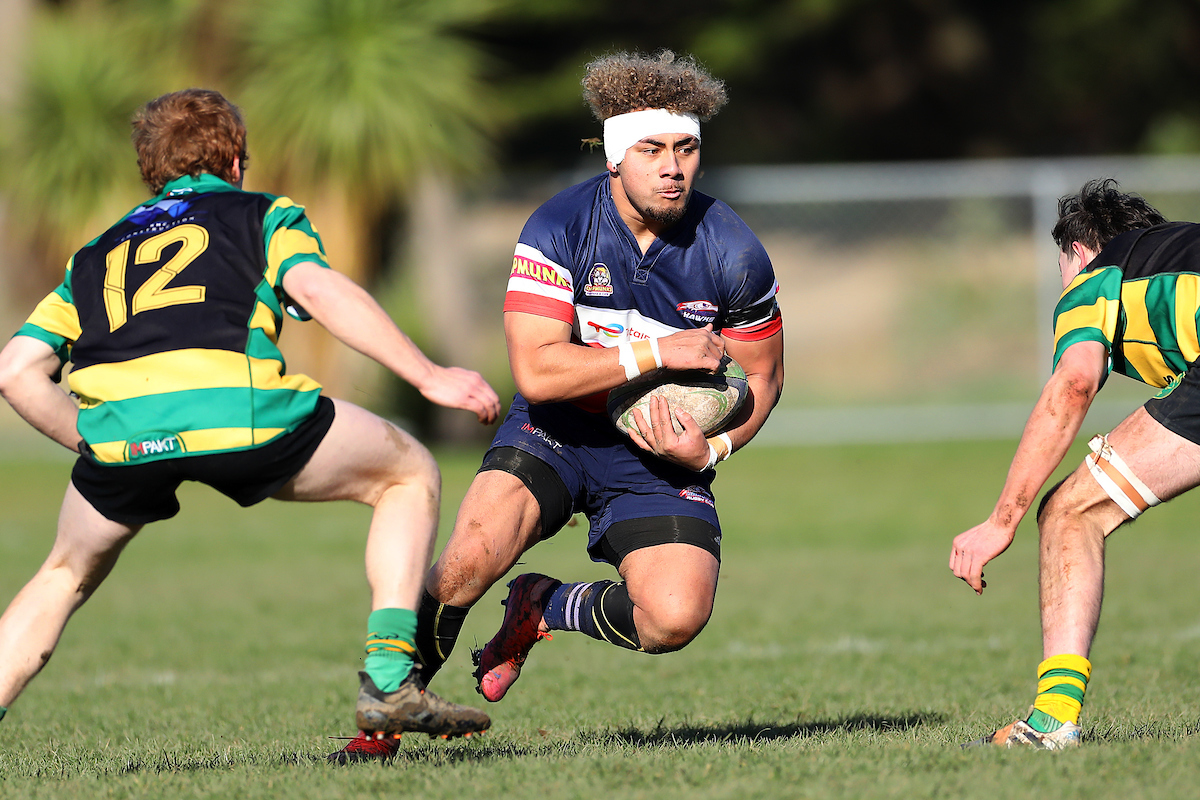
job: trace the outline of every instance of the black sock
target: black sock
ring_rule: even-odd
[[[418,620],[416,640],[421,678],[426,684],[435,676],[452,652],[470,608],[451,606],[438,602],[426,589],[423,593],[417,616]]]

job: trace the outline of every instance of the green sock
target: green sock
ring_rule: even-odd
[[[2,720],[6,714],[8,708],[4,707],[0,707],[0,720]]]
[[[415,611],[407,609],[387,608],[374,611],[369,615],[364,669],[381,691],[390,692],[396,689],[413,668],[416,649],[414,644],[417,627],[417,616]]]

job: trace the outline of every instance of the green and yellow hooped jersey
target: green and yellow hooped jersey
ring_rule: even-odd
[[[289,375],[277,344],[284,316],[283,275],[294,265],[307,260],[328,267],[321,242],[302,209],[284,197],[243,191],[211,175],[178,178],[75,254],[68,264],[64,282],[41,302],[16,335],[32,336],[50,344],[72,368],[67,380],[80,405],[78,429],[99,462],[115,464],[239,450],[260,446],[297,427],[317,406],[321,385],[304,375]],[[305,319],[302,309],[287,309],[293,317]]]
[[[1174,222],[1118,235],[1064,291],[1055,310],[1055,368],[1066,348],[1080,341],[1097,341],[1108,347],[1111,370],[1159,388],[1170,385],[1200,354],[1200,224]]]

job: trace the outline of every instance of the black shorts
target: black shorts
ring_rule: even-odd
[[[307,464],[334,421],[335,405],[330,399],[322,395],[313,414],[295,430],[259,447],[235,452],[180,457],[141,464],[102,465],[89,455],[80,456],[72,470],[71,481],[82,496],[107,519],[127,525],[140,525],[172,517],[181,510],[175,492],[184,480],[196,481],[210,486],[246,508],[274,495]]]
[[[1200,362],[1193,362],[1178,380],[1164,389],[1144,406],[1149,415],[1169,430],[1196,444],[1200,444]]]

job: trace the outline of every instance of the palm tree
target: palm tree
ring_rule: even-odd
[[[144,196],[129,138],[131,112],[170,83],[172,71],[163,66],[151,72],[129,57],[129,50],[113,45],[131,39],[130,26],[103,7],[89,7],[74,11],[40,8],[34,17],[21,86],[11,112],[4,115],[2,174],[3,187],[16,228],[37,245],[39,269],[24,277],[17,293],[39,298],[62,278],[64,260],[74,248],[101,232],[111,215],[121,213]]]
[[[5,114],[1,184],[19,224],[51,264],[30,294],[38,298],[61,277],[62,263],[71,250],[100,231],[104,224],[143,197],[128,136],[130,114],[147,99],[191,84],[219,88],[242,107],[248,119],[252,159],[247,188],[291,194],[307,204],[321,230],[334,265],[365,283],[379,272],[377,240],[382,222],[416,186],[428,185],[427,174],[458,176],[475,173],[488,163],[488,129],[497,116],[479,79],[480,55],[451,31],[487,12],[487,0],[259,0],[234,4],[227,0],[114,0],[41,7],[31,33],[25,78],[12,112]],[[327,353],[313,358],[313,372],[337,391],[348,383]],[[309,335],[313,326],[291,326],[289,348]],[[440,297],[423,308],[436,315]]]
[[[449,176],[474,174],[488,164],[488,129],[496,114],[479,79],[480,55],[450,31],[452,26],[483,14],[487,4],[470,0],[264,0],[241,11],[238,61],[233,78],[250,127],[252,152],[261,157],[247,177],[256,189],[296,191],[322,232],[332,263],[360,282],[370,282],[379,272],[380,225],[401,200],[426,183],[430,173]],[[344,359],[336,364],[329,356],[329,339],[306,329],[302,335],[316,335],[316,358],[312,370],[347,390],[354,368]],[[444,317],[449,298],[430,295],[422,305],[430,318]],[[462,356],[452,348],[440,357]]]

